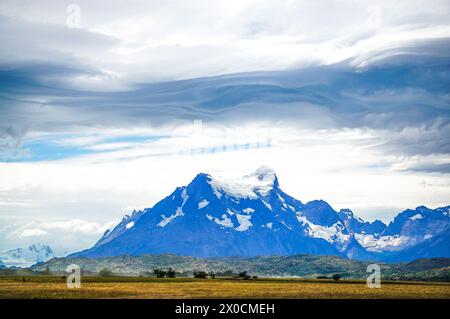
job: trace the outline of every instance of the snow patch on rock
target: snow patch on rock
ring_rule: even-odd
[[[377,252],[386,251],[392,251],[398,249],[399,247],[403,247],[409,243],[411,239],[409,237],[396,235],[392,236],[384,236],[378,237],[373,235],[359,234],[355,234],[355,239],[365,248],[369,251]]]
[[[222,215],[222,219],[217,218],[207,214],[206,217],[210,220],[214,222],[220,226],[228,228],[232,228],[234,226],[230,218],[225,214]]]
[[[415,220],[419,220],[423,218],[424,217],[420,214],[417,214],[413,216],[408,219],[413,221]]]
[[[175,213],[167,217],[165,215],[161,215],[162,219],[162,220],[156,225],[160,227],[164,227],[168,224],[173,220],[178,217],[183,216],[184,214],[181,208],[182,207],[178,207]]]
[[[182,200],[183,200],[181,208],[182,207],[183,207],[188,199],[190,197],[187,195],[187,191],[186,188],[184,188],[181,194]]]
[[[204,199],[203,201],[202,199],[202,201],[198,203],[198,209],[202,209],[208,205],[209,203],[209,201]]]
[[[252,225],[251,221],[251,215],[248,215],[236,214],[236,216],[240,225],[236,228],[235,229],[235,230],[240,231],[245,231],[249,229]]]
[[[297,220],[302,223],[308,225],[308,232],[311,237],[317,238],[321,238],[331,243],[339,242],[342,243],[346,241],[350,238],[350,235],[344,234],[342,231],[344,227],[340,222],[336,222],[336,223],[330,226],[325,226],[317,225],[311,222],[304,216],[297,214]]]

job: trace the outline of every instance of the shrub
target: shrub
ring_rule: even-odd
[[[166,276],[166,272],[160,269],[154,269],[153,273],[157,276],[156,277],[160,278],[164,278]]]
[[[170,278],[175,278],[176,276],[176,275],[175,271],[171,268],[169,268],[169,270],[167,272],[167,277]]]
[[[342,276],[338,274],[334,274],[332,277],[333,280],[338,281],[342,278]]]
[[[193,276],[194,274],[194,278],[200,278],[205,279],[207,277],[207,273],[204,271],[194,271]]]
[[[252,277],[248,275],[247,272],[248,271],[242,271],[244,272],[240,272],[238,276],[244,280],[248,280]]]

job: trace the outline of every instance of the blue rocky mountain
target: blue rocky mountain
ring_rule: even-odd
[[[449,206],[433,210],[422,206],[415,209],[402,212],[388,226],[380,221],[368,222],[356,217],[350,209],[335,210],[324,200],[316,200],[304,203],[288,195],[281,189],[277,175],[271,168],[263,166],[251,174],[235,180],[228,180],[201,173],[194,178],[189,185],[176,188],[174,192],[150,208],[127,215],[114,229],[106,232],[103,236],[92,248],[70,255],[70,257],[106,257],[110,256],[173,253],[173,254],[200,257],[282,255],[305,254],[337,255],[355,259],[375,259],[394,258],[404,260],[411,259],[406,255],[400,253],[419,245],[425,245],[446,232],[450,224]],[[444,255],[438,250],[426,257],[441,257],[450,256],[448,250]],[[416,259],[427,250],[422,250],[414,253]]]

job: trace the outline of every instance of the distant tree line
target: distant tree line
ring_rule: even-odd
[[[208,272],[201,270],[197,270],[193,272],[193,278],[208,279],[206,278],[215,279],[216,276],[223,277],[230,277],[239,278],[245,280],[254,279],[259,278],[256,276],[252,276],[247,273],[247,271],[242,271],[237,274],[230,270],[227,270],[223,272]],[[176,278],[176,273],[174,269],[170,268],[166,270],[159,268],[155,268],[152,273],[148,271],[142,274],[148,276],[155,276],[158,278]],[[110,269],[104,268],[98,272],[98,275],[102,277],[108,277],[113,276],[113,272]]]
[[[204,271],[195,271],[193,272],[194,278],[198,278],[205,279],[209,277],[211,279],[215,279],[217,275],[218,276],[223,277],[234,277],[241,278],[244,280],[248,280],[252,278],[255,279],[259,277],[255,276],[251,276],[247,274],[247,271],[239,272],[237,275],[230,270],[228,270],[224,272],[218,272],[216,273],[212,272],[208,273]]]

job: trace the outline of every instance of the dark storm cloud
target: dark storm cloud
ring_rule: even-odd
[[[442,164],[433,164],[429,163],[431,164],[426,165],[428,164],[413,165],[407,169],[406,168],[407,171],[420,172],[434,172],[449,173],[450,171],[450,164],[446,163]]]
[[[313,129],[330,129],[357,128],[378,130],[382,136],[377,146],[393,154],[450,154],[450,75],[449,38],[410,44],[402,50],[390,48],[366,58],[373,63],[356,69],[352,60],[329,66],[319,66],[288,71],[247,73],[149,84],[135,83],[127,91],[96,92],[74,89],[66,85],[65,79],[101,75],[103,71],[78,63],[41,63],[3,64],[0,68],[0,133],[3,149],[15,147],[28,132],[67,132],[96,127],[129,127],[169,125],[198,119],[226,125],[262,121]],[[433,165],[423,170],[448,171],[448,165]]]

